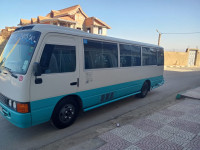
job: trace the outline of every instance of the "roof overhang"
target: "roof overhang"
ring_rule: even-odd
[[[73,15],[78,11],[76,10],[80,10],[80,12],[86,17],[84,18],[88,18],[89,17],[85,14],[80,5],[76,5],[74,9],[70,10],[66,10],[66,13],[65,11],[61,12],[61,10],[59,11],[51,11],[52,14],[52,12],[56,15],[53,17],[58,17],[56,18],[61,17],[68,15]],[[72,7],[74,7],[73,5]],[[71,8],[70,6],[69,8]]]
[[[20,19],[20,21],[19,25],[23,25],[21,26],[31,24],[31,20],[24,19]]]
[[[86,27],[95,26],[100,27],[104,27],[108,29],[111,29],[111,27],[101,20],[95,17],[89,17],[91,18],[87,18],[85,23]],[[97,24],[95,24],[96,21]]]

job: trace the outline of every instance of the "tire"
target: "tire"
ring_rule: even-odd
[[[72,98],[66,98],[68,99],[64,99],[59,103],[57,104],[52,115],[51,120],[52,123],[56,128],[61,129],[65,128],[73,124],[77,117],[78,113],[78,105],[76,101]]]
[[[149,90],[149,86],[150,86],[148,82],[146,81],[145,81],[141,89],[141,93],[137,95],[141,98],[147,97],[145,96],[148,94]]]

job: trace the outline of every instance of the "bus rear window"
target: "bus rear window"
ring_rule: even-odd
[[[158,60],[157,65],[164,65],[164,51],[161,49],[157,51],[157,62]]]

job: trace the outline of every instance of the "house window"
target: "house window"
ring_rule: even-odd
[[[61,22],[60,25],[61,26],[66,26],[66,23]]]
[[[52,18],[54,17],[54,16],[52,11],[50,14],[51,19]]]
[[[81,28],[76,28],[79,30],[81,30]]]
[[[57,25],[57,22],[53,22],[53,25]]]
[[[100,27],[99,26],[98,33],[99,34],[101,35],[102,33],[102,28]]]
[[[89,28],[87,28],[87,33],[91,33],[91,29]]]

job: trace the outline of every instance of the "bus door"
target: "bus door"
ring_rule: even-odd
[[[40,63],[42,75],[35,77],[33,74],[31,81],[30,97],[32,104],[36,104],[40,101],[42,105],[37,107],[52,107],[59,99],[68,94],[72,94],[77,92],[79,85],[79,61],[78,52],[80,40],[78,37],[62,35],[58,34],[48,34],[44,39],[40,50],[37,55],[37,61],[35,61]],[[43,81],[40,83],[36,83],[36,78],[39,78]]]

